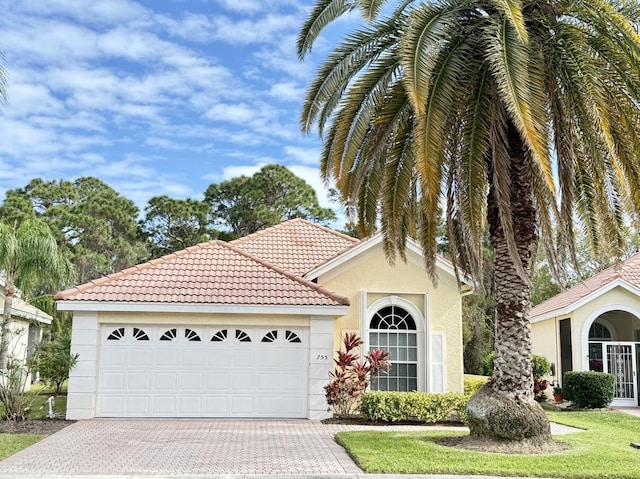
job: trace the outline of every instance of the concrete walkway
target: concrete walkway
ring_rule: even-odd
[[[621,412],[639,417],[640,417],[640,407],[617,407],[613,409]]]
[[[98,419],[78,422],[10,457],[0,463],[0,478],[63,477],[103,477],[124,476],[128,478],[149,476],[160,477],[213,477],[227,475],[240,478],[253,475],[288,476],[354,478],[363,473],[346,453],[333,439],[335,433],[344,430],[429,430],[435,426],[356,426],[329,424],[305,420],[148,420]],[[554,434],[577,431],[554,425]],[[446,428],[466,432],[465,427]],[[462,476],[427,476],[445,478]],[[369,479],[375,476],[365,475]]]

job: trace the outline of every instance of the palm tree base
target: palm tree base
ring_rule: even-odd
[[[533,398],[516,396],[509,393],[494,391],[491,382],[481,388],[469,399],[466,409],[471,437],[501,442],[525,442],[532,445],[543,445],[552,442],[549,422],[541,406]]]

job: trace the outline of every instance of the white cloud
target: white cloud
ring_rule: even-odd
[[[305,90],[303,88],[299,87],[297,83],[292,81],[283,82],[277,83],[271,86],[269,93],[272,97],[279,100],[300,102],[304,97]]]
[[[284,33],[295,29],[299,27],[299,18],[293,15],[281,15],[269,14],[256,20],[240,19],[234,19],[224,16],[215,17],[212,22],[214,30],[213,38],[235,44],[262,43],[277,43]]]
[[[288,158],[292,158],[296,163],[301,163],[307,165],[313,165],[317,166],[320,162],[321,150],[318,148],[308,148],[293,146],[285,146],[284,149],[286,154]]]
[[[78,2],[78,0],[22,0],[18,3],[13,0],[0,1],[3,11],[28,12],[38,11],[41,16],[56,15],[65,15],[74,19],[90,23],[119,23],[131,20],[147,14],[147,10],[138,3],[126,0],[95,0]]]

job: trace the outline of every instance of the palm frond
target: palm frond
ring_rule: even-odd
[[[297,45],[297,51],[298,57],[302,60],[307,53],[311,51],[313,44],[321,32],[325,27],[345,13],[358,8],[358,0],[319,0],[304,23],[298,36]]]

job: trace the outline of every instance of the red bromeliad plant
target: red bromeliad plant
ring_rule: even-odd
[[[337,351],[337,357],[334,361],[336,365],[334,371],[330,372],[331,382],[325,388],[327,403],[332,406],[337,416],[348,416],[358,412],[362,393],[367,389],[370,380],[374,379],[381,371],[387,371],[391,368],[390,354],[380,349],[371,350],[362,361],[355,350],[363,344],[362,340],[356,333],[346,333],[343,339],[343,349]]]

